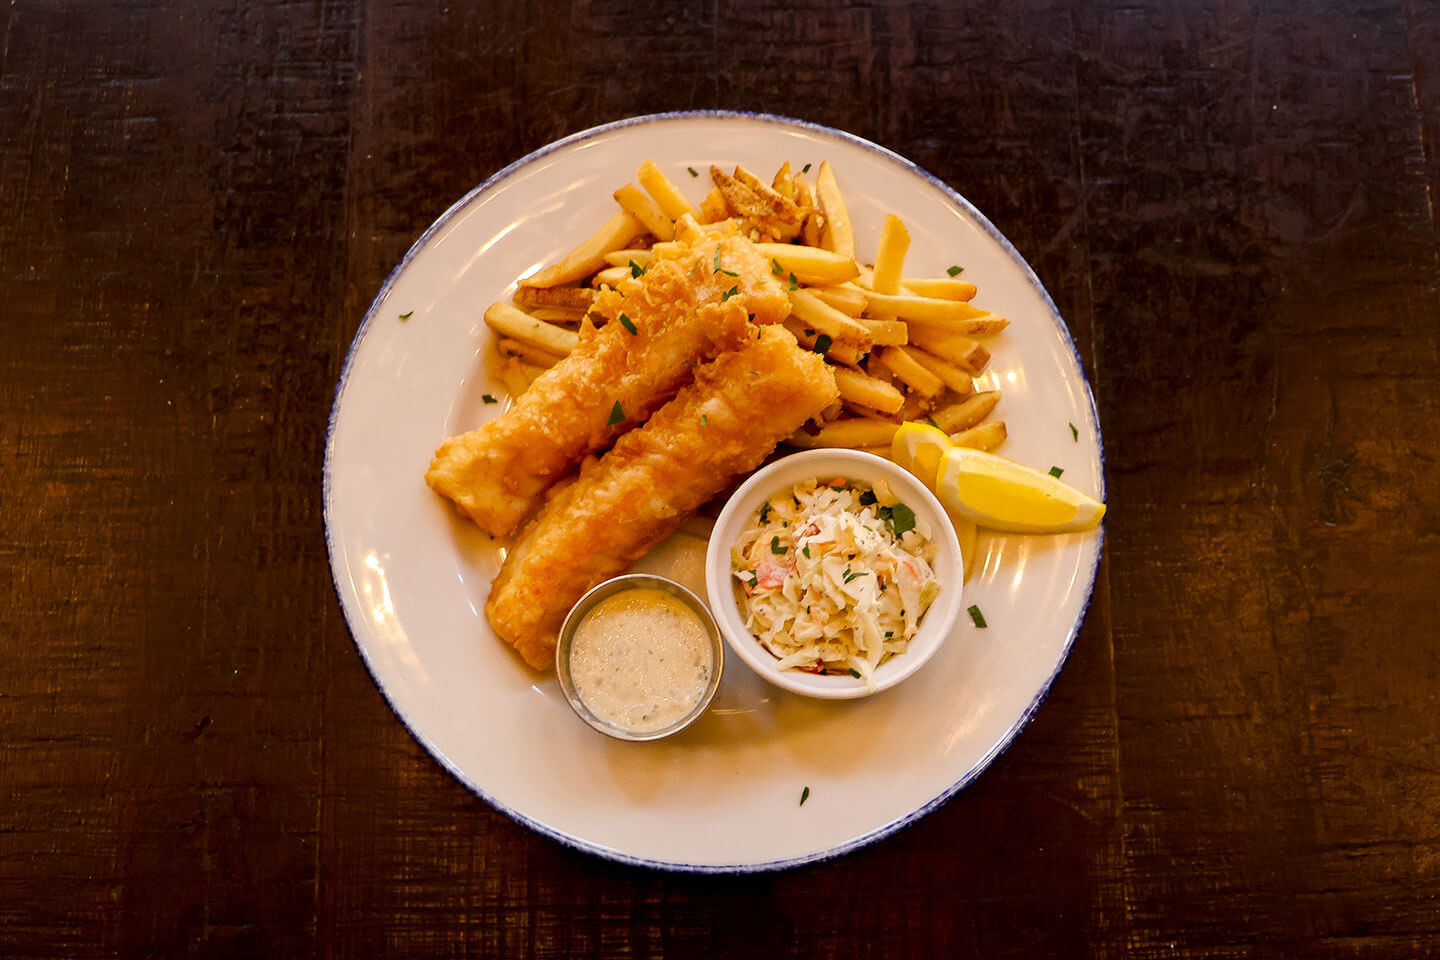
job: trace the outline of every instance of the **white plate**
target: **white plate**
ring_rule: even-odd
[[[861,258],[871,258],[885,213],[900,215],[913,237],[907,273],[933,276],[958,263],[981,290],[975,303],[1011,318],[1011,328],[991,343],[993,360],[977,387],[1004,390],[997,414],[1011,430],[1003,453],[1044,470],[1057,464],[1077,487],[1104,496],[1098,418],[1071,339],[1044,289],[1010,244],[964,199],[896,154],[836,130],[772,116],[708,112],[644,117],[582,132],[537,151],[498,173],[446,212],[420,239],[387,281],[358,332],[337,388],[325,458],[325,522],[337,594],[359,649],[383,694],[415,737],[468,787],[511,817],[563,843],[619,861],[686,871],[735,872],[774,869],[825,859],[881,838],[939,806],[983,769],[1028,721],[1060,669],[1085,614],[1101,549],[1101,535],[981,538],[979,566],[965,597],[982,611],[989,628],[977,629],[966,616],[927,669],[893,690],[860,701],[825,702],[787,694],[733,661],[710,713],[673,740],[634,744],[607,739],[575,719],[552,676],[532,672],[491,633],[482,606],[502,555],[498,547],[428,490],[422,478],[437,443],[500,412],[483,395],[503,393],[487,379],[484,305],[507,296],[515,278],[558,257],[612,213],[611,193],[651,157],[697,202],[706,190],[708,166],[743,164],[765,177],[787,158],[796,168],[828,158],[849,201]],[[676,576],[703,595],[703,544],[679,534],[639,566]]]

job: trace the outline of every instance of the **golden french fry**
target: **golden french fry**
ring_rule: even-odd
[[[919,296],[950,300],[969,301],[977,294],[976,284],[951,278],[902,278],[899,285]]]
[[[527,310],[542,307],[554,307],[585,311],[595,302],[595,290],[579,287],[561,287],[541,288],[519,287],[512,298],[515,305]]]
[[[700,207],[701,220],[705,222],[717,222],[728,218],[730,214],[723,195],[719,188],[715,186],[703,200]]]
[[[858,322],[869,330],[872,337],[872,341],[875,346],[887,346],[904,345],[908,343],[909,326],[903,321],[893,320],[879,320],[867,318],[857,318]]]
[[[685,245],[678,242],[658,242],[651,249],[652,259],[674,259],[687,251]],[[679,226],[677,222],[677,231]]]
[[[546,368],[528,363],[519,358],[507,357],[497,364],[494,375],[506,392],[513,398],[517,398],[524,393],[537,378],[544,373]]]
[[[788,159],[780,167],[772,181],[771,188],[787,199],[795,201],[797,192],[790,165]]]
[[[594,234],[565,256],[560,262],[519,280],[520,287],[547,288],[573,283],[589,276],[605,266],[605,254],[622,248],[646,230],[642,223],[621,209]]]
[[[778,273],[783,276],[793,274],[800,283],[811,285],[828,285],[839,284],[859,276],[859,269],[852,256],[845,256],[823,249],[786,243],[755,243],[755,249],[764,257],[772,261],[772,271],[776,262],[781,269]]]
[[[567,307],[551,307],[543,306],[531,308],[526,312],[536,319],[568,326],[577,324],[585,317],[586,311]]]
[[[670,241],[674,235],[674,221],[663,212],[655,201],[643,190],[632,183],[628,183],[615,191],[613,195],[618,204],[643,224],[650,234],[660,241]]]
[[[868,299],[865,291],[853,283],[848,282],[829,286],[813,286],[809,288],[815,296],[846,315],[857,318],[864,312]]]
[[[502,357],[515,358],[537,367],[548,368],[558,362],[559,357],[547,351],[508,337],[502,337],[497,340],[496,347]]]
[[[909,320],[928,322],[934,324],[956,325],[964,321],[994,316],[965,301],[950,300],[901,294],[895,295],[882,293],[872,289],[869,298],[871,311]]]
[[[1007,438],[1007,431],[1004,421],[989,421],[963,431],[949,435],[951,442],[957,446],[968,447],[991,452]]]
[[[991,390],[976,393],[960,402],[937,409],[930,416],[935,425],[947,434],[962,431],[974,426],[984,420],[993,410],[1001,397],[1000,391]]]
[[[824,215],[824,222],[822,230],[822,243],[824,247],[844,256],[853,258],[855,250],[852,224],[832,169],[826,160],[821,162],[818,172],[816,189],[820,208]]]
[[[650,159],[646,159],[637,172],[637,179],[654,200],[667,217],[673,221],[688,213],[693,217],[699,218],[699,212],[667,176]]]
[[[793,315],[807,327],[812,328],[820,334],[828,335],[834,342],[849,346],[861,353],[869,351],[874,343],[870,332],[856,320],[829,306],[804,288],[790,291]]]
[[[846,367],[835,367],[833,372],[842,399],[883,413],[892,414],[900,410],[904,403],[905,398],[896,388],[886,381],[874,378],[860,371]]]
[[[978,341],[952,332],[946,328],[923,324],[913,324],[909,330],[910,342],[925,350],[955,364],[973,375],[979,375],[984,369],[990,357],[989,351]]]
[[[912,349],[903,346],[887,346],[880,351],[881,359],[890,370],[913,390],[928,398],[935,398],[944,392],[946,385],[941,379],[915,360]]]
[[[612,266],[598,272],[591,278],[590,284],[595,288],[605,285],[616,287],[624,280],[632,276],[632,269],[628,266]]]
[[[559,356],[569,355],[578,342],[578,333],[534,318],[513,306],[502,302],[495,302],[485,311],[484,320],[493,329],[501,335]]]
[[[892,295],[899,293],[901,274],[910,243],[908,231],[903,222],[896,216],[887,213],[878,246],[873,273],[873,289],[878,293]]]
[[[826,425],[813,435],[802,430],[791,436],[786,442],[793,446],[809,449],[819,447],[871,447],[889,444],[900,424],[870,418],[840,419]]]
[[[827,359],[839,364],[854,366],[859,363],[862,352],[849,345],[834,341],[833,336],[830,343],[822,350],[816,351],[823,353]],[[806,326],[803,322],[792,316],[784,321],[784,325],[797,339],[801,347],[814,351],[819,343],[819,333],[815,328]]]
[[[800,233],[805,215],[793,202],[764,183],[743,167],[737,166],[733,177],[712,165],[710,170],[713,181],[723,195],[728,208],[755,227],[757,231],[782,240],[792,239]]]
[[[646,266],[655,254],[653,248],[626,248],[605,254],[605,261],[611,266],[628,266],[631,260],[642,266]]]
[[[973,379],[971,375],[957,366],[919,349],[910,351],[910,357],[941,379],[949,389],[961,395],[970,394],[973,389]]]

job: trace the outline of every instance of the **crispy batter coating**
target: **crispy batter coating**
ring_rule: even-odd
[[[461,436],[449,438],[440,445],[426,475],[427,483],[488,533],[496,537],[513,533],[557,479],[571,471],[585,455],[601,449],[660,407],[691,379],[693,366],[739,344],[748,334],[747,312],[761,322],[780,322],[789,314],[789,297],[745,238],[718,232],[701,236],[681,258],[654,261],[644,274],[596,297],[596,309],[613,319],[625,314],[628,324],[613,321],[583,335],[576,349],[539,378],[504,414]]]
[[[833,375],[819,355],[800,349],[784,327],[752,327],[748,341],[698,369],[695,380],[640,427],[622,436],[607,454],[583,468],[578,479],[548,501],[509,554],[492,587],[485,612],[498,635],[514,646],[531,666],[544,670],[552,665],[556,638],[567,611],[591,587],[622,572],[676,529],[688,514],[712,498],[738,475],[757,467],[782,439],[839,397]]]

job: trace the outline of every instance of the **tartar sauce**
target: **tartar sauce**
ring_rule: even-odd
[[[601,601],[584,616],[572,639],[569,667],[576,693],[594,715],[605,721],[635,733],[658,731],[688,715],[705,694],[714,666],[710,640],[700,617],[679,598],[658,589],[641,587],[623,591]]]

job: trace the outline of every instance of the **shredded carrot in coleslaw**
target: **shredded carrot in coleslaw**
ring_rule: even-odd
[[[875,669],[888,657],[904,653],[923,616],[941,589],[931,565],[937,552],[930,529],[879,480],[873,487],[839,477],[806,481],[769,499],[754,515],[730,553],[737,600],[748,629],[779,662],[779,668],[831,674],[851,674],[875,686]]]

